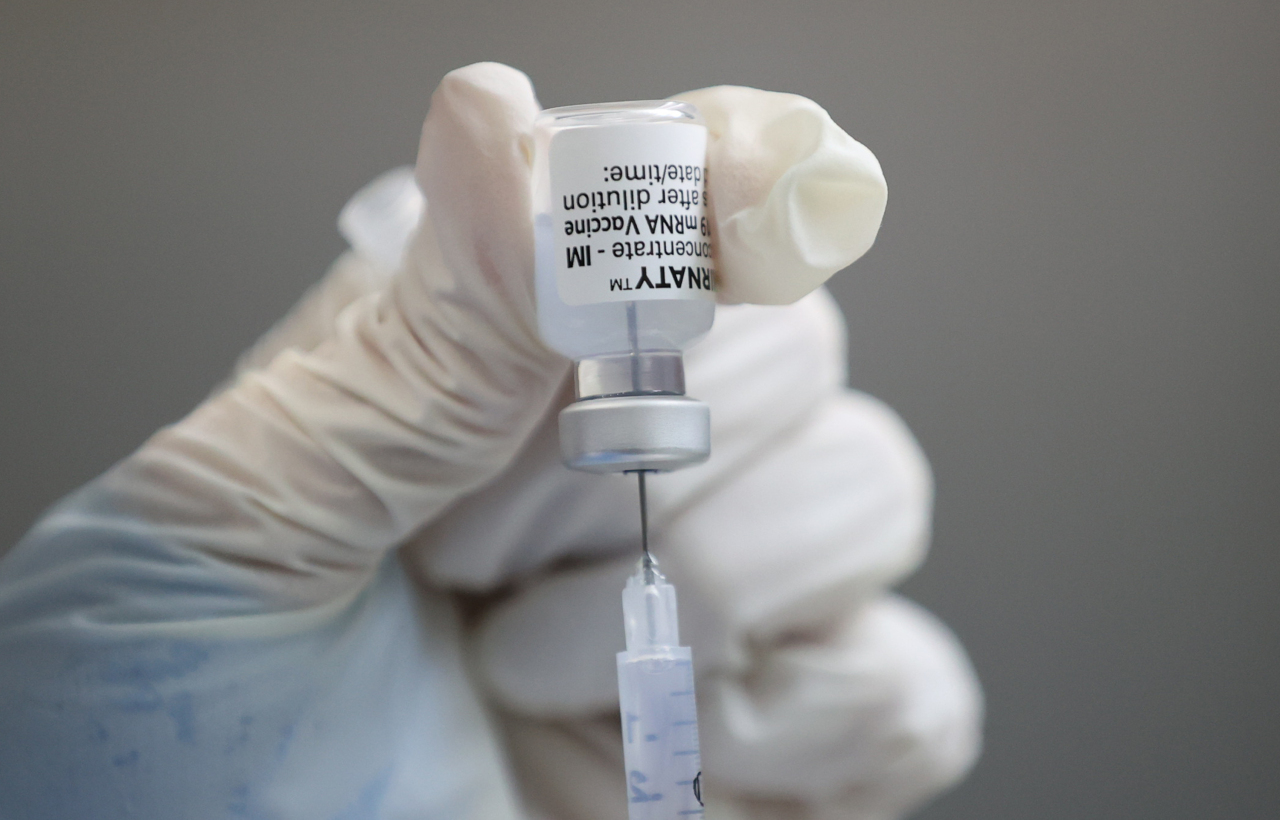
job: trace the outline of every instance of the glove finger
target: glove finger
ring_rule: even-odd
[[[688,354],[686,374],[690,393],[706,401],[712,410],[713,458],[697,467],[651,480],[651,519],[658,528],[723,480],[741,471],[754,457],[804,422],[822,401],[838,392],[845,377],[843,321],[831,297],[822,290],[788,307],[737,306],[722,308],[710,335]],[[481,492],[462,500],[410,543],[406,553],[415,570],[435,583],[484,590],[566,555],[595,556],[633,548],[640,534],[633,477],[599,476],[570,471],[561,464],[556,415],[547,416],[507,473]],[[572,398],[563,391],[555,408]]]
[[[709,816],[788,820],[796,818],[898,818],[962,778],[976,759],[981,742],[982,695],[971,665],[954,636],[931,614],[905,599],[890,595],[872,601],[833,626],[818,640],[795,642],[760,654],[746,674],[715,674],[699,677],[698,692],[702,761]],[[616,680],[610,681],[615,696],[592,717],[531,718],[510,711],[500,714],[518,787],[537,816],[570,820],[604,811],[621,813],[625,792],[616,701]],[[591,647],[610,661],[608,647]]]
[[[588,715],[618,706],[615,654],[624,649],[620,593],[627,577],[635,570],[638,551],[634,554],[556,573],[530,585],[486,614],[472,641],[476,669],[484,686],[506,708],[525,715],[552,717]]]
[[[822,628],[912,572],[924,558],[928,545],[933,483],[922,452],[901,420],[887,406],[864,394],[849,392],[830,398],[804,427],[654,533],[665,571],[689,603],[683,611],[691,636],[697,634],[707,663],[737,668],[745,662],[752,645],[764,645]]]
[[[748,467],[750,463],[800,429],[832,397],[842,394],[847,378],[845,321],[837,303],[823,288],[794,304],[784,307],[743,305],[720,309],[717,324],[723,334],[717,345],[701,344],[687,356],[687,381],[691,394],[704,399],[712,409],[713,457],[706,463],[662,477],[653,482],[652,510],[658,527]]]
[[[876,401],[853,394],[833,399],[786,444],[766,453],[735,479],[724,484],[654,534],[655,549],[664,570],[679,591],[682,636],[694,647],[698,673],[747,670],[755,653],[803,635],[820,634],[916,566],[923,556],[928,526],[929,478],[922,457],[896,417]],[[475,641],[479,674],[500,701],[525,713],[544,716],[582,714],[616,702],[613,653],[622,649],[620,591],[637,558],[633,552],[611,562],[561,572],[532,584],[495,608],[484,621]]]
[[[448,73],[433,95],[430,112],[424,123],[416,173],[438,236],[440,253],[449,271],[462,274],[454,281],[447,277],[436,280],[434,292],[442,318],[452,318],[449,328],[463,333],[475,320],[503,333],[513,347],[543,349],[536,332],[533,268],[534,253],[531,215],[531,128],[540,108],[527,75],[499,63],[477,63]]]
[[[566,371],[566,362],[543,347],[532,330],[531,243],[528,225],[528,169],[519,144],[538,107],[525,77],[512,69],[490,64],[455,71],[441,83],[426,119],[419,177],[436,193],[429,220],[419,232],[388,289],[357,299],[338,315],[333,336],[312,350],[287,349],[151,441],[103,480],[111,505],[146,523],[156,538],[214,559],[207,566],[241,588],[248,586],[258,605],[291,609],[349,593],[367,581],[381,554],[464,495],[502,472],[542,417]],[[488,220],[483,230],[470,220]]]
[[[709,125],[709,193],[714,215],[720,300],[781,305],[795,301],[862,256],[874,242],[886,206],[887,190],[881,167],[872,152],[844,132],[819,105],[803,97],[736,86],[719,86],[677,95],[697,107]]]
[[[373,265],[391,274],[400,268],[406,250],[419,227],[425,208],[425,199],[417,182],[414,167],[401,166],[383,173],[360,189],[342,208],[338,217],[338,228],[353,250]]]
[[[479,255],[490,260],[479,276],[514,283],[517,303],[525,293],[518,284],[530,282],[528,231],[509,230],[527,222],[527,211],[521,211],[518,203],[528,201],[528,167],[520,145],[538,108],[527,76],[501,64],[477,64],[449,73],[437,89],[424,128],[417,175],[431,180],[441,203],[432,217],[424,217],[425,199],[411,169],[400,168],[387,172],[358,192],[344,208],[338,226],[352,246],[279,322],[236,361],[235,375],[265,366],[285,349],[311,350],[333,335],[339,313],[360,297],[386,289],[414,232],[435,232],[435,224],[445,222],[438,233],[441,252],[450,247],[459,269],[477,268]],[[496,233],[473,228],[476,219],[496,226]],[[449,278],[432,269],[427,275],[436,280]]]
[[[713,675],[699,682],[699,709],[704,772],[733,793],[760,798],[790,797],[808,802],[840,804],[854,816],[899,816],[961,778],[975,760],[979,750],[982,701],[978,681],[959,642],[942,623],[918,606],[894,595],[874,601],[845,620],[820,641],[798,642],[763,653],[752,665],[749,675]]]

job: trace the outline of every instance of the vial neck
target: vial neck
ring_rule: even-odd
[[[629,353],[603,355],[580,360],[575,363],[575,392],[577,400],[618,396],[651,395],[685,395],[683,358],[680,351],[633,351]]]

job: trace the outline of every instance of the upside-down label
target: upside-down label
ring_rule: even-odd
[[[556,257],[556,279],[560,298],[568,305],[655,299],[713,299],[716,283],[706,205],[706,128],[695,124],[651,124],[645,123],[567,129],[554,136],[549,149],[551,208]]]

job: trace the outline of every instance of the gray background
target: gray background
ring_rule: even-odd
[[[446,70],[478,59],[502,59],[531,73],[545,105],[658,96],[725,81],[809,94],[879,155],[890,183],[890,206],[877,248],[832,285],[850,318],[854,382],[898,407],[930,453],[938,483],[935,554],[906,590],[942,615],[966,641],[989,697],[988,748],[971,779],[924,811],[924,818],[1244,818],[1280,816],[1278,463],[1276,423],[1280,149],[1280,10],[1265,2],[879,3],[420,3],[246,2],[125,4],[3,1],[0,36],[0,542],[12,542],[44,506],[128,452],[157,426],[181,416],[342,248],[332,223],[343,200],[376,172],[411,160],[430,89]]]

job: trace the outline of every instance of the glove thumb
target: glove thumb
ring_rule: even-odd
[[[331,337],[311,350],[289,346],[262,369],[249,371],[178,424],[161,432],[105,479],[113,507],[147,523],[166,544],[219,559],[209,564],[237,587],[252,586],[270,609],[307,606],[346,594],[365,583],[382,555],[463,495],[490,481],[506,467],[545,412],[564,375],[566,363],[540,343],[534,329],[531,229],[528,224],[529,165],[520,146],[539,108],[525,75],[505,66],[484,63],[449,73],[436,91],[425,124],[417,175],[428,196],[428,210],[390,287],[357,299],[339,314]]]
[[[814,290],[836,272],[864,255],[875,240],[886,206],[887,188],[879,162],[871,151],[844,132],[819,105],[802,96],[734,86],[719,86],[677,95],[698,107],[709,128],[708,165],[715,170],[708,180],[715,225],[722,301],[788,305]]]

